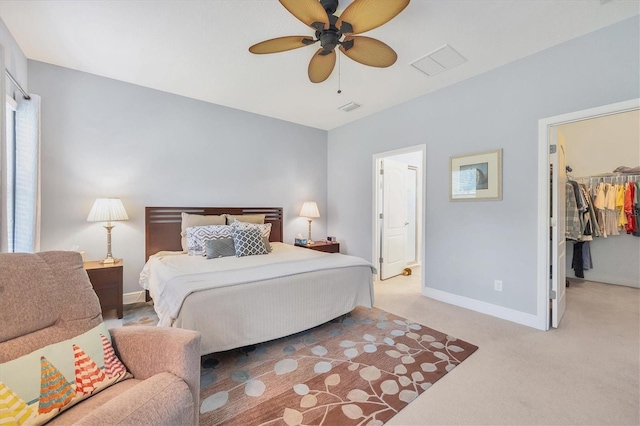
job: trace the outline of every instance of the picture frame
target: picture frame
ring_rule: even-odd
[[[450,201],[481,201],[502,200],[502,149],[494,150],[450,157]]]

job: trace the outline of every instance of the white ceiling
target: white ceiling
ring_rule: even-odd
[[[528,55],[638,14],[640,10],[639,0],[412,0],[408,7],[390,22],[365,34],[385,42],[397,52],[398,60],[392,67],[384,69],[367,67],[339,54],[341,95],[337,93],[339,85],[338,65],[327,81],[316,85],[308,81],[307,64],[319,45],[268,55],[252,55],[247,48],[262,40],[289,35],[312,35],[313,31],[295,18],[276,0],[103,0],[34,0],[30,1],[0,0],[0,16],[28,58],[321,129],[328,130],[500,66]],[[408,64],[445,44],[450,45],[469,61],[433,77],[427,77]],[[347,113],[337,108],[351,101],[361,104],[361,108]],[[353,1],[342,0],[337,14]]]

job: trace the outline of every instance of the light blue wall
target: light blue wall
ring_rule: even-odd
[[[125,293],[139,290],[138,279],[144,263],[144,206],[275,206],[284,208],[284,240],[292,242],[298,232],[306,233],[307,221],[297,216],[303,200],[317,200],[321,216],[314,221],[314,235],[326,235],[326,187],[327,155],[326,132],[229,108],[211,104],[39,62],[29,61],[30,89],[42,97],[42,250],[69,249],[77,244],[89,259],[100,259],[106,254],[106,232],[100,224],[85,222],[95,197],[121,197],[131,220],[117,223],[113,231],[113,255],[125,259]]]
[[[536,314],[537,194],[538,177],[538,119],[640,97],[640,42],[639,21],[636,17],[559,45],[468,80],[330,131],[328,135],[328,185],[329,233],[337,237],[347,252],[370,260],[372,251],[372,156],[377,153],[426,143],[426,261],[423,268],[427,287],[531,314]],[[449,202],[448,189],[449,157],[497,148],[503,148],[503,201]],[[493,291],[494,279],[503,280],[503,292]]]

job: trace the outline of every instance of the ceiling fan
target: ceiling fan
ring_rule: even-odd
[[[311,82],[318,83],[325,81],[332,73],[336,60],[335,47],[339,46],[340,51],[353,60],[362,64],[375,67],[388,67],[395,63],[397,56],[394,50],[384,43],[376,39],[357,35],[381,26],[393,18],[406,8],[411,0],[354,0],[337,18],[334,14],[338,6],[338,0],[278,0],[287,10],[306,25],[315,30],[315,38],[308,36],[286,36],[263,41],[250,47],[249,52],[256,54],[266,54],[291,50],[320,42],[321,47],[315,52],[309,64],[308,73]]]

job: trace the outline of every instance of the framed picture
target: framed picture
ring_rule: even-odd
[[[502,149],[489,151],[454,157],[450,157],[450,201],[502,200]]]

